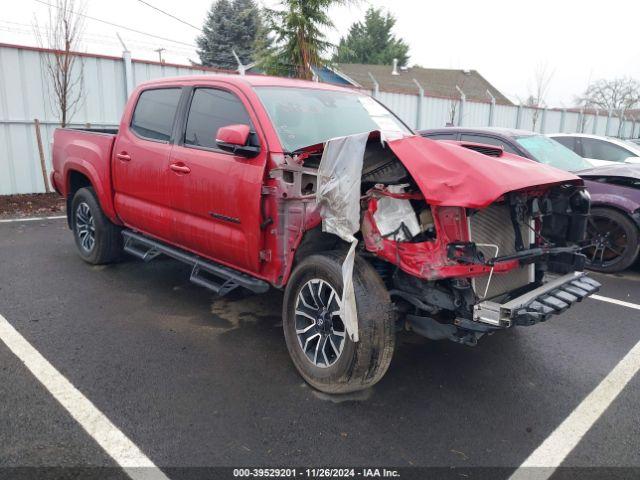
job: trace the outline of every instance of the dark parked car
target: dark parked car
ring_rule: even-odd
[[[588,267],[594,270],[606,272],[617,272],[625,269],[632,265],[638,257],[640,246],[640,165],[621,164],[598,167],[592,167],[590,163],[556,141],[543,135],[527,131],[497,128],[463,128],[450,127],[442,129],[424,130],[419,132],[422,136],[436,140],[446,140],[466,143],[469,148],[482,151],[482,146],[477,144],[497,146],[508,152],[565,170],[573,172],[583,178],[592,198],[591,218],[588,227],[588,242],[584,252],[587,257]],[[485,149],[485,153],[490,155],[493,149]]]

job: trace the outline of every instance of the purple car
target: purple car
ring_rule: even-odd
[[[559,143],[543,135],[528,131],[494,128],[463,128],[449,127],[444,129],[424,130],[419,132],[422,136],[436,140],[445,140],[499,146],[505,151],[562,169],[573,172],[583,178],[592,198],[592,210],[587,229],[588,241],[583,252],[587,258],[587,265],[590,269],[609,273],[621,271],[632,265],[638,257],[640,249],[640,165],[620,164],[594,167],[584,159]],[[468,148],[478,148],[470,144]],[[489,149],[484,153],[491,154]]]

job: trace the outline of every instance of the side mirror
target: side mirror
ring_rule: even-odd
[[[625,161],[625,163],[632,164],[640,164],[640,157],[628,157]]]
[[[244,124],[237,124],[235,125],[230,125],[220,128],[217,133],[215,138],[217,146],[222,150],[241,156],[248,157],[254,157],[260,152],[260,148],[256,146],[248,145],[251,134],[250,127]]]

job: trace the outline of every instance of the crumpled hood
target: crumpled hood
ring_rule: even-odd
[[[411,136],[400,139],[389,141],[388,145],[410,173],[427,201],[430,205],[457,206],[471,208],[484,208],[506,193],[530,187],[568,182],[581,183],[580,177],[544,164],[506,153],[501,157],[490,157],[455,144],[435,141],[418,136]]]
[[[593,177],[623,177],[627,178],[640,179],[640,164],[631,164],[622,163],[618,164],[613,164],[596,167],[576,172],[577,175],[584,178]]]

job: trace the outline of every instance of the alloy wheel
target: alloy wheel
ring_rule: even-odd
[[[93,250],[95,243],[95,228],[94,219],[89,206],[86,202],[81,202],[78,206],[75,213],[75,230],[81,246],[84,251],[88,253]]]
[[[607,217],[590,215],[587,227],[587,237],[589,242],[583,251],[587,258],[588,263],[592,266],[599,267],[606,267],[615,263],[624,256],[629,246],[626,232],[623,227],[614,220]]]
[[[346,339],[346,330],[339,313],[341,300],[333,287],[327,282],[321,279],[314,278],[306,282],[298,293],[295,308],[295,321],[296,333],[300,347],[308,360],[314,365],[321,368],[326,368],[332,365],[340,358]]]

